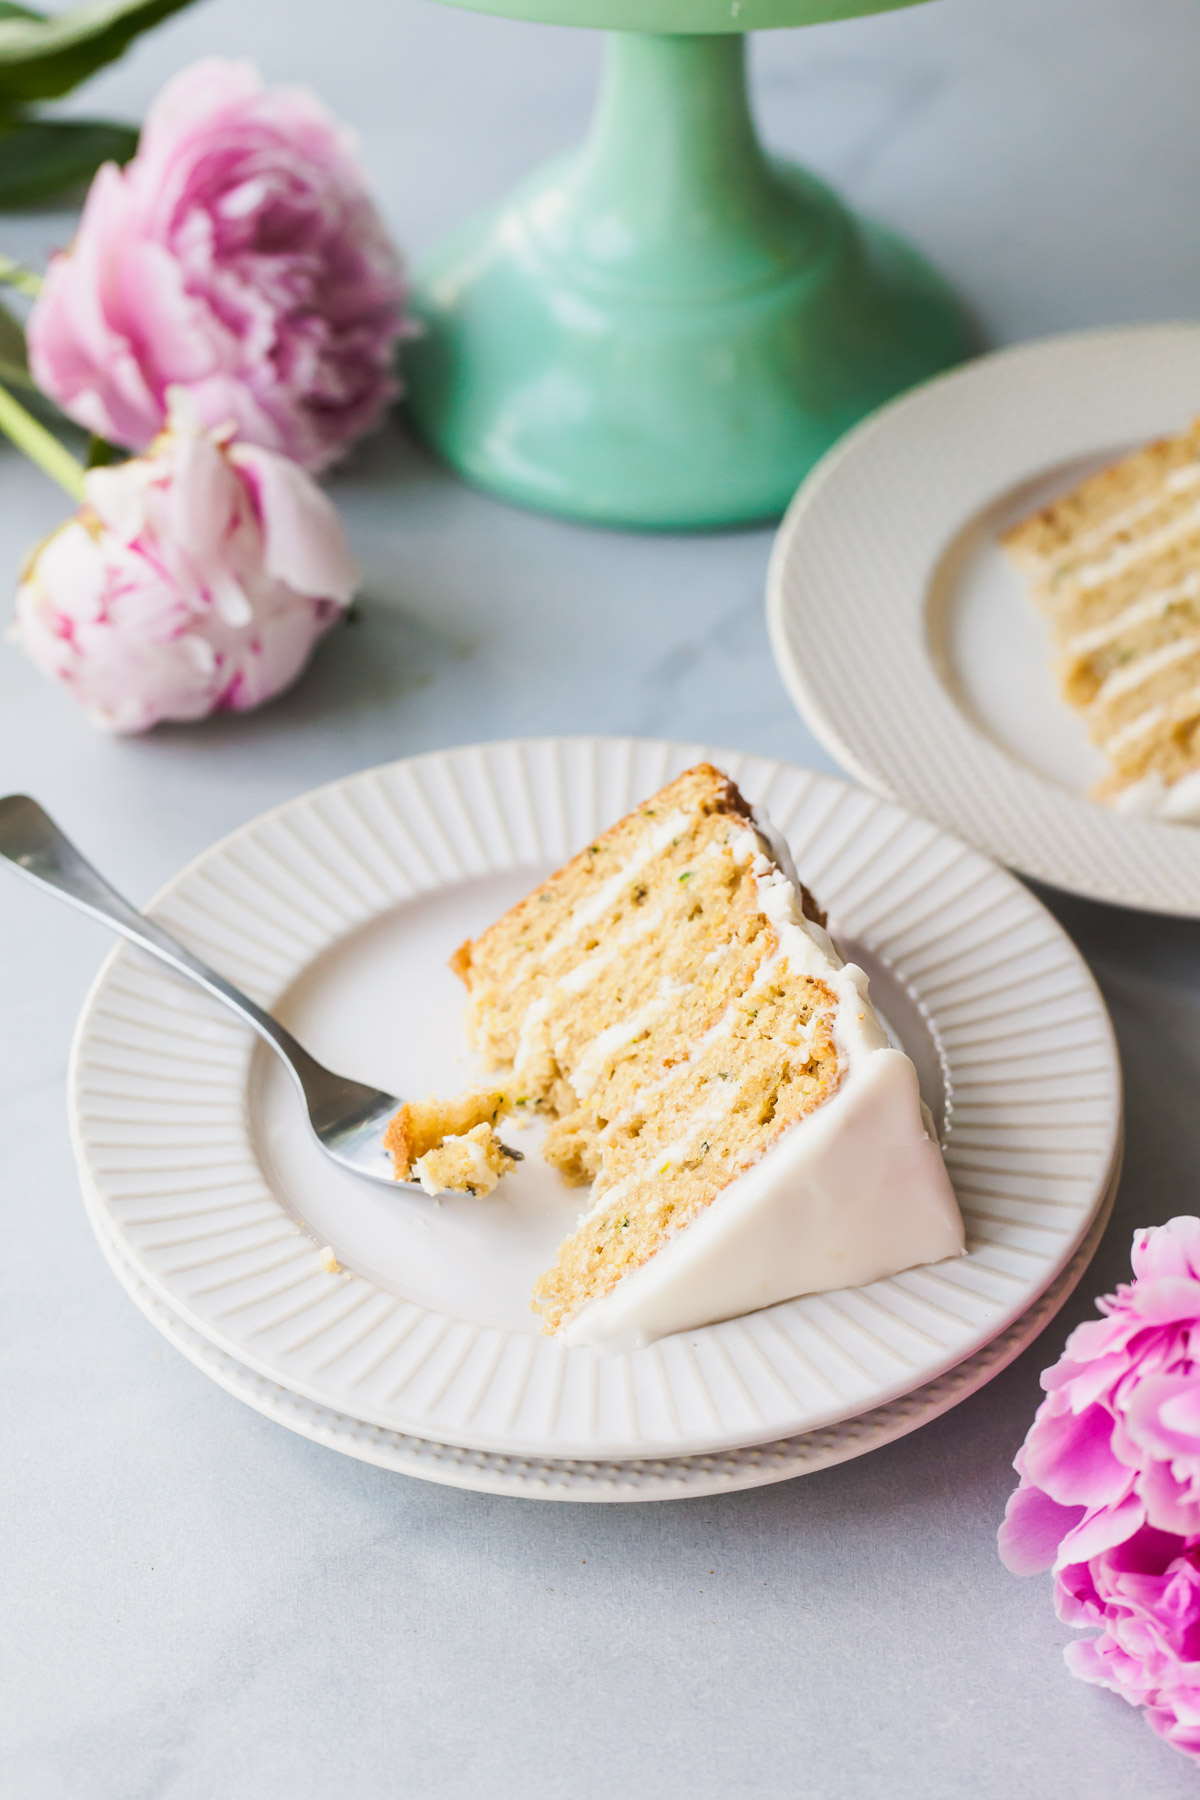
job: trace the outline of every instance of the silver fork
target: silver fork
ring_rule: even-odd
[[[333,1073],[318,1063],[281,1024],[156,924],[143,916],[111,889],[37,803],[26,795],[0,797],[0,853],[17,871],[107,925],[227,1005],[274,1049],[292,1076],[302,1096],[313,1133],[325,1152],[344,1169],[394,1188],[397,1184],[390,1155],[383,1146],[383,1133],[402,1103],[400,1098]],[[517,1162],[523,1160],[521,1152],[504,1147],[505,1154]]]

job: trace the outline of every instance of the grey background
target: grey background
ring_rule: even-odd
[[[64,1126],[64,1065],[73,1020],[104,949],[103,934],[13,882],[0,882],[0,1350],[2,1354],[0,1792],[4,1800],[279,1800],[406,1795],[544,1800],[761,1795],[764,1800],[1050,1796],[1169,1800],[1195,1792],[1196,1774],[1117,1699],[1067,1677],[1047,1582],[1007,1576],[993,1550],[1014,1454],[1067,1329],[1126,1272],[1130,1230],[1194,1207],[1200,1140],[1200,931],[1047,895],[1096,970],[1116,1017],[1128,1079],[1129,1154],[1113,1227],[1075,1303],[1014,1367],[946,1418],[858,1463],[739,1497],[631,1507],[542,1506],[431,1487],[346,1461],[261,1419],[212,1385],[158,1338],[109,1276],[81,1212]],[[789,705],[769,657],[761,605],[769,533],[665,540],[604,533],[524,515],[467,492],[392,428],[334,484],[367,576],[361,624],[330,641],[298,690],[261,716],[109,742],[0,643],[0,789],[32,789],[139,900],[220,833],[312,784],[393,756],[476,738],[577,728],[700,737],[832,767]],[[754,45],[755,90],[765,133],[922,245],[956,282],[994,343],[1094,322],[1194,316],[1200,304],[1200,12],[1192,0],[945,0],[877,20],[775,35]],[[254,54],[271,80],[307,79],[356,126],[390,223],[412,254],[584,127],[599,61],[593,35],[475,16],[417,0],[213,0],[167,26],[74,104],[139,115],[164,77],[201,52]],[[10,582],[24,548],[64,510],[43,478],[0,451],[0,561]],[[0,220],[2,247],[37,257],[69,235],[67,218]]]

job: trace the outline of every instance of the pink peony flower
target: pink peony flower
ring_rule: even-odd
[[[28,324],[29,358],[38,385],[81,425],[118,443],[140,450],[163,428],[169,386],[186,386],[205,425],[233,425],[241,439],[280,451],[312,471],[325,467],[378,422],[396,387],[390,368],[402,321],[403,284],[398,263],[347,135],[312,95],[301,89],[266,89],[251,63],[206,58],[167,83],[148,113],[137,154],[124,169],[105,164],[92,184],[73,246],[53,259]]]
[[[142,458],[87,472],[84,507],[37,550],[22,576],[17,598],[16,636],[37,665],[72,691],[98,725],[117,732],[139,732],[163,720],[193,720],[217,710],[250,710],[288,686],[302,671],[315,644],[352,596],[355,573],[335,509],[309,476],[283,457],[262,448],[228,442],[229,434],[202,428],[185,393],[171,393],[169,428]]]
[[[1106,1317],[1078,1326],[1058,1363],[1041,1377],[1047,1393],[1014,1464],[1021,1477],[1000,1531],[1000,1553],[1008,1568],[1024,1574],[1054,1566],[1058,1615],[1070,1625],[1101,1627],[1099,1637],[1070,1645],[1065,1656],[1073,1672],[1145,1707],[1151,1724],[1175,1746],[1200,1761],[1200,1218],[1182,1217],[1134,1236],[1134,1282],[1097,1303]]]
[[[1056,1577],[1056,1611],[1066,1624],[1103,1627],[1100,1637],[1074,1642],[1064,1651],[1068,1666],[1078,1677],[1110,1688],[1131,1704],[1145,1706],[1150,1724],[1175,1747],[1200,1760],[1200,1543],[1183,1544],[1176,1535],[1147,1528],[1087,1563],[1066,1568]]]

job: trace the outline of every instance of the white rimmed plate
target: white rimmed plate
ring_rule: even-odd
[[[777,663],[800,712],[833,754],[872,790],[911,806],[1026,875],[1086,896],[1152,911],[1200,917],[1200,827],[1119,815],[1085,797],[1105,766],[1077,718],[1056,695],[1045,628],[997,545],[997,532],[1104,463],[1153,437],[1185,426],[1200,409],[1200,325],[1181,324],[1086,332],[999,351],[935,380],[884,408],[844,438],[802,485],[779,532],[769,574],[768,615]]]
[[[614,1357],[541,1338],[526,1303],[531,1279],[575,1217],[579,1201],[533,1156],[486,1202],[386,1192],[341,1175],[309,1141],[292,1091],[263,1050],[213,1002],[124,946],[106,962],[80,1020],[72,1059],[71,1108],[77,1155],[103,1225],[145,1284],[214,1346],[293,1393],[382,1429],[508,1455],[594,1459],[697,1455],[811,1431],[905,1395],[974,1354],[1022,1316],[1070,1262],[1101,1206],[1118,1153],[1121,1084],[1110,1024],[1088,970],[1052,918],[1014,878],[926,822],[826,776],[717,749],[621,739],[549,739],[436,753],[358,775],[291,802],[208,851],[164,890],[154,914],[258,999],[280,1011],[323,1060],[399,1093],[462,1082],[458,989],[444,962],[456,944],[602,827],[698,757],[708,754],[769,808],[838,928],[873,969],[881,1006],[918,1063],[928,1099],[945,1121],[947,1157],[969,1228],[967,1258],[839,1294],[805,1298]],[[345,1268],[328,1274],[318,1252],[328,1242]]]
[[[446,1485],[522,1498],[582,1502],[636,1502],[685,1498],[752,1488],[790,1479],[857,1457],[909,1433],[966,1399],[1004,1369],[1043,1330],[1078,1285],[1098,1245],[1115,1197],[1119,1170],[1116,1165],[1105,1198],[1082,1244],[1053,1284],[1007,1331],[943,1376],[886,1405],[801,1436],[706,1456],[606,1462],[512,1456],[445,1444],[372,1426],[313,1402],[252,1371],[195,1331],[154,1293],[116,1247],[100,1216],[92,1212],[102,1250],[130,1297],[169,1342],[225,1390],[271,1420],[330,1449],[389,1470]]]

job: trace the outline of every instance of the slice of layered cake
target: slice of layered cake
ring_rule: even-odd
[[[549,1115],[542,1153],[569,1184],[590,1187],[583,1216],[533,1290],[545,1329],[574,1342],[621,1349],[803,1293],[861,1284],[963,1251],[961,1219],[911,1061],[890,1045],[870,1006],[864,972],[842,963],[783,846],[718,769],[693,767],[601,836],[455,957],[452,965],[467,985],[469,1036],[495,1080],[488,1126],[509,1111]]]
[[[1060,684],[1065,699],[1082,713],[1091,737],[1107,757],[1111,771],[1094,789],[1094,797],[1122,810],[1200,821],[1200,424],[1184,433],[1149,445],[1081,483],[1075,489],[1005,533],[1001,542],[1029,581],[1035,603],[1051,622]]]

